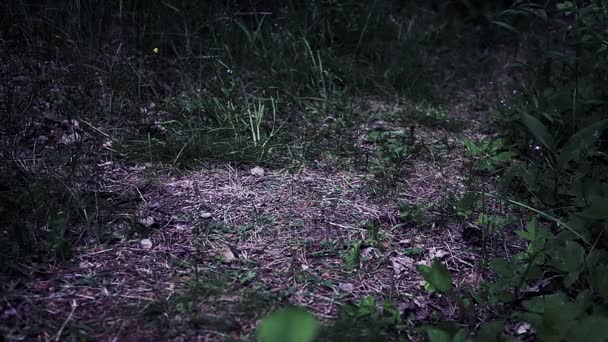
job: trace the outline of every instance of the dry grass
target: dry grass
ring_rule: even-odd
[[[129,168],[116,164],[107,164],[104,182],[107,192],[137,192],[141,198],[138,217],[142,224],[155,228],[149,237],[150,247],[137,238],[108,246],[80,247],[70,262],[50,269],[47,276],[18,282],[19,299],[10,293],[10,300],[21,324],[23,337],[50,340],[70,329],[104,340],[125,339],[151,340],[160,334],[142,319],[143,309],[149,304],[170,299],[186,289],[195,269],[211,270],[218,273],[243,272],[251,271],[256,276],[240,288],[250,287],[285,296],[291,303],[308,307],[321,318],[334,319],[338,305],[370,295],[393,299],[406,314],[417,319],[428,319],[430,312],[438,309],[450,317],[457,310],[440,296],[430,295],[421,288],[421,279],[415,269],[416,263],[426,263],[437,257],[443,259],[455,276],[456,283],[463,287],[476,287],[481,278],[474,267],[479,257],[461,238],[461,222],[446,219],[430,212],[423,226],[400,218],[396,198],[411,203],[429,203],[439,201],[449,192],[460,192],[467,170],[466,159],[461,148],[456,148],[449,158],[418,158],[411,163],[391,196],[377,196],[371,190],[372,174],[349,171],[325,172],[308,168],[293,172],[282,170],[264,170],[264,174],[252,174],[251,168],[219,165],[181,174],[144,165]],[[343,260],[350,246],[357,241],[362,241],[361,260],[356,270],[349,270]],[[421,127],[418,137],[429,147],[446,132]],[[246,336],[252,332],[256,321],[241,320],[233,336]],[[213,340],[226,334],[202,329],[195,334],[204,340]],[[369,241],[366,226],[372,224],[379,226],[378,241]],[[228,263],[221,260],[225,247],[230,247],[236,259]],[[198,307],[217,305],[219,298],[197,302]],[[420,248],[421,254],[408,256],[403,253],[408,248]],[[243,292],[235,291],[233,295],[238,297]]]

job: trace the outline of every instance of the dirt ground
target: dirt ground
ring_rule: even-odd
[[[288,303],[307,307],[318,317],[328,322],[336,318],[340,306],[369,296],[393,300],[411,328],[415,321],[435,320],[437,311],[446,317],[457,315],[457,308],[440,294],[426,292],[416,266],[439,258],[449,267],[458,290],[476,289],[487,275],[478,271],[480,248],[466,232],[477,231],[476,222],[453,215],[454,197],[462,194],[470,171],[470,162],[461,142],[464,138],[479,140],[485,136],[484,123],[489,110],[477,96],[485,89],[471,89],[456,93],[448,111],[450,117],[467,121],[466,127],[454,132],[441,127],[416,126],[415,140],[424,152],[405,161],[404,170],[389,189],[379,189],[376,172],[372,167],[361,165],[337,169],[317,167],[331,162],[318,159],[317,164],[276,169],[226,163],[206,164],[186,172],[160,165],[124,163],[113,161],[102,162],[101,191],[114,200],[116,212],[123,210],[121,203],[126,197],[137,204],[134,217],[113,222],[119,232],[121,225],[134,224],[141,228],[139,233],[108,245],[82,243],[67,262],[50,266],[47,271],[30,279],[2,279],[6,289],[12,289],[10,298],[4,295],[1,315],[11,330],[8,340],[73,340],[88,339],[109,341],[158,339],[214,341],[252,338],[257,323],[262,316],[278,306]],[[373,121],[362,123],[354,138],[361,150],[373,151],[376,147],[365,138],[371,130],[404,131],[412,124],[383,115],[390,104],[369,100],[368,106],[379,113]],[[411,215],[403,215],[399,208],[400,201],[418,209]],[[502,241],[497,253],[508,253],[517,247]],[[359,249],[353,262],[344,261],[354,248]],[[477,319],[482,320],[487,311],[480,307]]]

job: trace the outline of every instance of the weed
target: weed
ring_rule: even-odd
[[[353,270],[360,266],[359,265],[361,254],[360,256],[360,251],[362,243],[361,241],[355,241],[348,250],[344,258],[347,268],[352,271]]]
[[[463,128],[463,124],[461,121],[449,116],[447,110],[440,107],[436,107],[426,102],[413,104],[409,110],[404,113],[405,116],[410,118],[419,124],[422,125],[435,128],[443,128],[449,131],[457,131]]]
[[[378,163],[376,167],[376,175],[380,178],[381,182],[387,186],[396,186],[397,179],[402,172],[406,161],[416,152],[413,143],[413,132],[409,137],[402,131],[374,130],[368,133],[368,139],[376,144],[378,157]]]
[[[339,253],[340,245],[340,241],[338,240],[323,240],[321,243],[321,250],[316,251],[310,254],[313,256],[316,257],[322,257],[337,256]]]
[[[515,152],[508,150],[504,145],[504,140],[499,138],[495,139],[487,137],[477,144],[470,140],[464,140],[464,144],[470,156],[474,157],[474,161],[472,166],[473,170],[477,171],[494,172],[505,167],[516,156]]]
[[[112,235],[106,220],[110,217],[104,217],[100,211],[105,209],[109,204],[95,192],[88,192],[73,188],[70,180],[50,176],[38,177],[26,176],[26,178],[15,178],[9,183],[5,183],[7,188],[0,188],[0,198],[5,200],[1,209],[3,223],[0,262],[0,273],[15,271],[18,264],[15,260],[25,261],[30,260],[48,261],[65,260],[70,257],[73,245],[80,240],[102,242],[107,242]]]
[[[423,254],[424,252],[425,251],[421,248],[417,247],[408,247],[410,248],[406,248],[403,252],[405,255],[412,256],[419,256]]]
[[[262,320],[258,326],[257,335],[263,341],[350,341],[354,340],[363,341],[385,341],[399,336],[398,331],[401,327],[401,314],[393,302],[386,300],[378,305],[374,297],[369,296],[354,304],[348,304],[341,307],[336,321],[330,325],[319,327],[319,323],[314,316],[301,308],[286,308],[275,311]]]
[[[358,303],[345,305],[340,308],[336,322],[331,325],[324,328],[320,335],[320,341],[349,341],[353,340],[364,341],[379,341],[388,340],[392,337],[398,336],[398,329],[400,329],[401,317],[400,313],[394,303],[388,300],[384,300],[381,304],[376,302],[375,297],[366,297]]]
[[[382,248],[382,242],[383,240],[381,227],[379,223],[374,221],[364,223],[364,227],[366,230],[366,237],[365,244],[372,247],[378,247]]]
[[[400,218],[404,220],[413,222],[418,225],[422,225],[426,222],[425,217],[425,205],[421,204],[410,204],[406,202],[402,201],[399,204],[399,214]]]

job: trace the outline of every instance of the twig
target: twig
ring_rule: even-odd
[[[75,311],[77,307],[77,304],[75,300],[73,300],[71,305],[72,309],[70,313],[60,328],[56,335],[55,340],[55,341],[59,341],[60,338],[63,332],[63,331],[68,323],[72,318]]]
[[[79,120],[84,123],[92,129],[99,133],[107,138],[108,138],[114,141],[118,141],[112,137],[108,134],[95,127],[90,123],[84,120]]]
[[[236,15],[272,15],[272,12],[237,12]]]

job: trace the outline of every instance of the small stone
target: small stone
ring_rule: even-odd
[[[212,213],[208,212],[205,212],[201,214],[200,217],[204,219],[208,219],[212,217],[213,216]]]
[[[256,166],[250,170],[250,174],[254,176],[258,176],[259,177],[264,176],[265,172],[264,169],[258,166]]]
[[[140,242],[141,247],[148,250],[152,248],[152,241],[149,239],[142,239]]]

